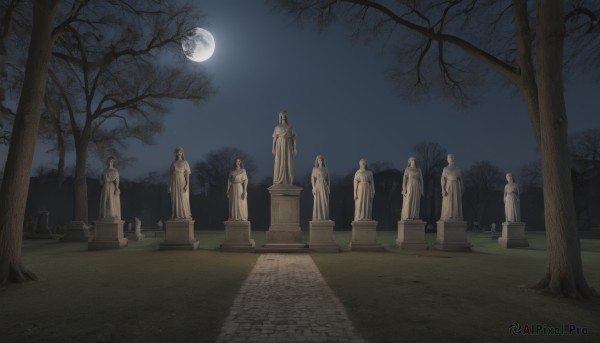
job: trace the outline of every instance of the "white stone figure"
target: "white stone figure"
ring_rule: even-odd
[[[134,217],[134,226],[135,234],[141,234],[141,222],[139,218],[138,217]]]
[[[171,195],[172,219],[185,220],[192,220],[189,199],[189,176],[191,172],[190,166],[184,157],[184,152],[183,148],[179,147],[175,149],[175,159],[172,163],[170,169],[170,175],[168,191]]]
[[[100,180],[102,185],[99,210],[99,219],[112,219],[121,220],[120,192],[119,187],[119,174],[116,168],[114,168],[115,162],[115,158],[111,156],[106,161],[107,166],[102,172]]]
[[[247,191],[248,179],[247,174],[240,159],[236,159],[232,170],[229,175],[228,180],[227,192],[226,193],[229,200],[229,220],[244,221],[248,221]]]
[[[401,220],[418,220],[420,211],[420,200],[424,192],[423,188],[424,184],[421,169],[416,167],[416,158],[411,156],[408,160],[408,165],[404,171],[402,188],[403,200],[401,215]]]
[[[158,229],[161,230],[163,230],[164,224],[162,220],[163,219],[159,219],[159,220],[156,224]]]
[[[367,160],[363,158],[359,162],[359,168],[356,172],[354,178],[354,193],[355,207],[354,220],[359,221],[372,220],[372,210],[373,200],[375,193],[374,183],[372,171],[369,170],[367,164]]]
[[[288,124],[287,116],[287,112],[283,111],[279,113],[279,123],[275,128],[273,134],[272,152],[275,157],[274,167],[273,184],[293,184],[294,157],[297,153],[296,146],[296,139],[294,130],[292,126]]]
[[[510,173],[506,174],[507,183],[504,190],[504,194],[505,214],[506,222],[520,222],[520,195],[518,185],[514,180],[514,176]]]
[[[329,220],[329,199],[330,187],[329,176],[324,157],[321,155],[317,155],[315,162],[315,166],[313,167],[311,176],[312,192],[314,199],[312,221],[318,221]]]
[[[448,166],[444,167],[441,178],[442,197],[443,195],[442,203],[442,207],[440,220],[463,220],[462,203],[462,195],[464,190],[461,170],[454,165],[454,154],[448,154],[447,158]]]

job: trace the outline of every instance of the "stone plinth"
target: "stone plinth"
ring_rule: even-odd
[[[525,236],[525,222],[502,222],[502,236],[498,240],[500,245],[506,248],[529,247],[529,243]]]
[[[224,221],[225,229],[225,239],[220,248],[223,251],[246,252],[255,252],[255,241],[251,237],[251,223],[248,221]]]
[[[376,229],[378,222],[373,220],[367,220],[363,221],[352,221],[352,237],[351,241],[348,246],[348,249],[352,251],[386,251],[382,244],[377,241],[376,233]]]
[[[396,243],[398,247],[402,249],[419,250],[426,250],[429,248],[426,240],[425,239],[425,232],[426,222],[419,220],[403,220],[398,222],[398,234]]]
[[[340,252],[340,247],[334,239],[333,233],[333,229],[335,224],[334,221],[328,220],[322,221],[309,221],[309,240],[308,244],[309,250],[319,252]]]
[[[63,237],[59,240],[62,242],[88,242],[90,239],[90,235],[89,226],[82,221],[73,221],[68,224]]]
[[[123,227],[124,221],[120,220],[99,220],[95,222],[95,228],[93,237],[88,243],[88,250],[98,250],[119,249],[128,245],[128,239],[124,238]]]
[[[306,245],[302,240],[299,222],[300,204],[299,196],[302,188],[294,185],[285,185],[277,184],[268,188],[271,198],[271,224],[266,234],[266,241],[262,248],[291,249],[305,249]]]
[[[450,220],[446,221],[437,221],[437,237],[434,246],[437,249],[447,251],[471,251],[471,245],[466,239],[466,230],[467,224],[465,221],[457,220]]]
[[[160,243],[160,250],[197,250],[199,245],[199,241],[195,239],[194,232],[194,220],[168,220],[164,222],[165,226],[165,240]]]

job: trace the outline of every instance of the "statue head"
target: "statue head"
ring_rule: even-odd
[[[447,156],[447,160],[449,165],[453,165],[454,163],[455,158],[453,154],[448,154]]]
[[[243,163],[241,159],[237,158],[236,158],[233,164],[233,170],[240,169],[244,169]]]
[[[114,167],[115,163],[116,163],[116,159],[112,156],[108,157],[106,161],[106,165],[109,167]]]
[[[363,169],[368,170],[368,166],[367,161],[365,158],[361,158],[359,161],[359,168]]]
[[[513,173],[507,173],[506,175],[506,179],[509,183],[514,182],[515,182],[514,178],[512,174]]]
[[[284,123],[288,124],[287,113],[286,111],[283,111],[279,112],[279,122],[280,124]]]
[[[326,165],[324,157],[321,155],[317,155],[315,161],[315,167],[325,167]]]
[[[181,147],[177,147],[174,152],[175,152],[175,160],[185,160],[184,153],[184,149]]]
[[[408,167],[416,167],[416,158],[414,156],[410,156],[412,157],[409,157],[408,162]]]

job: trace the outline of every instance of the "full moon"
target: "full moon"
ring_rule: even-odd
[[[187,32],[185,36],[182,40],[182,49],[187,58],[196,62],[202,62],[207,60],[213,55],[215,48],[215,42],[214,38],[210,32],[202,28],[197,27]]]

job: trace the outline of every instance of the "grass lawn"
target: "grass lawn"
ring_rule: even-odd
[[[24,264],[39,275],[40,281],[0,287],[0,342],[214,342],[236,294],[259,254],[221,253],[213,250],[222,242],[223,232],[200,231],[196,233],[200,241],[200,251],[158,251],[161,239],[149,238],[119,250],[89,252],[86,243],[58,243],[54,241],[24,241]],[[539,233],[527,233],[532,247],[525,249],[503,249],[485,233],[470,234],[469,240],[474,246],[473,253],[451,253],[432,250],[418,252],[402,251],[394,247],[396,232],[381,231],[377,236],[389,251],[381,253],[347,252],[336,254],[312,254],[313,258],[330,286],[344,304],[359,333],[370,342],[512,342],[532,339],[558,341],[596,342],[600,340],[600,300],[569,300],[540,295],[518,286],[537,281],[543,270],[545,258],[545,236]],[[513,337],[508,328],[514,322],[523,325],[542,325],[549,327],[572,324],[588,330],[587,336],[545,336]],[[582,239],[584,269],[589,283],[600,291],[600,239]],[[344,248],[350,240],[350,232],[336,232],[336,240]],[[257,244],[264,242],[264,232],[252,232]],[[428,240],[433,241],[436,236],[428,235]]]

